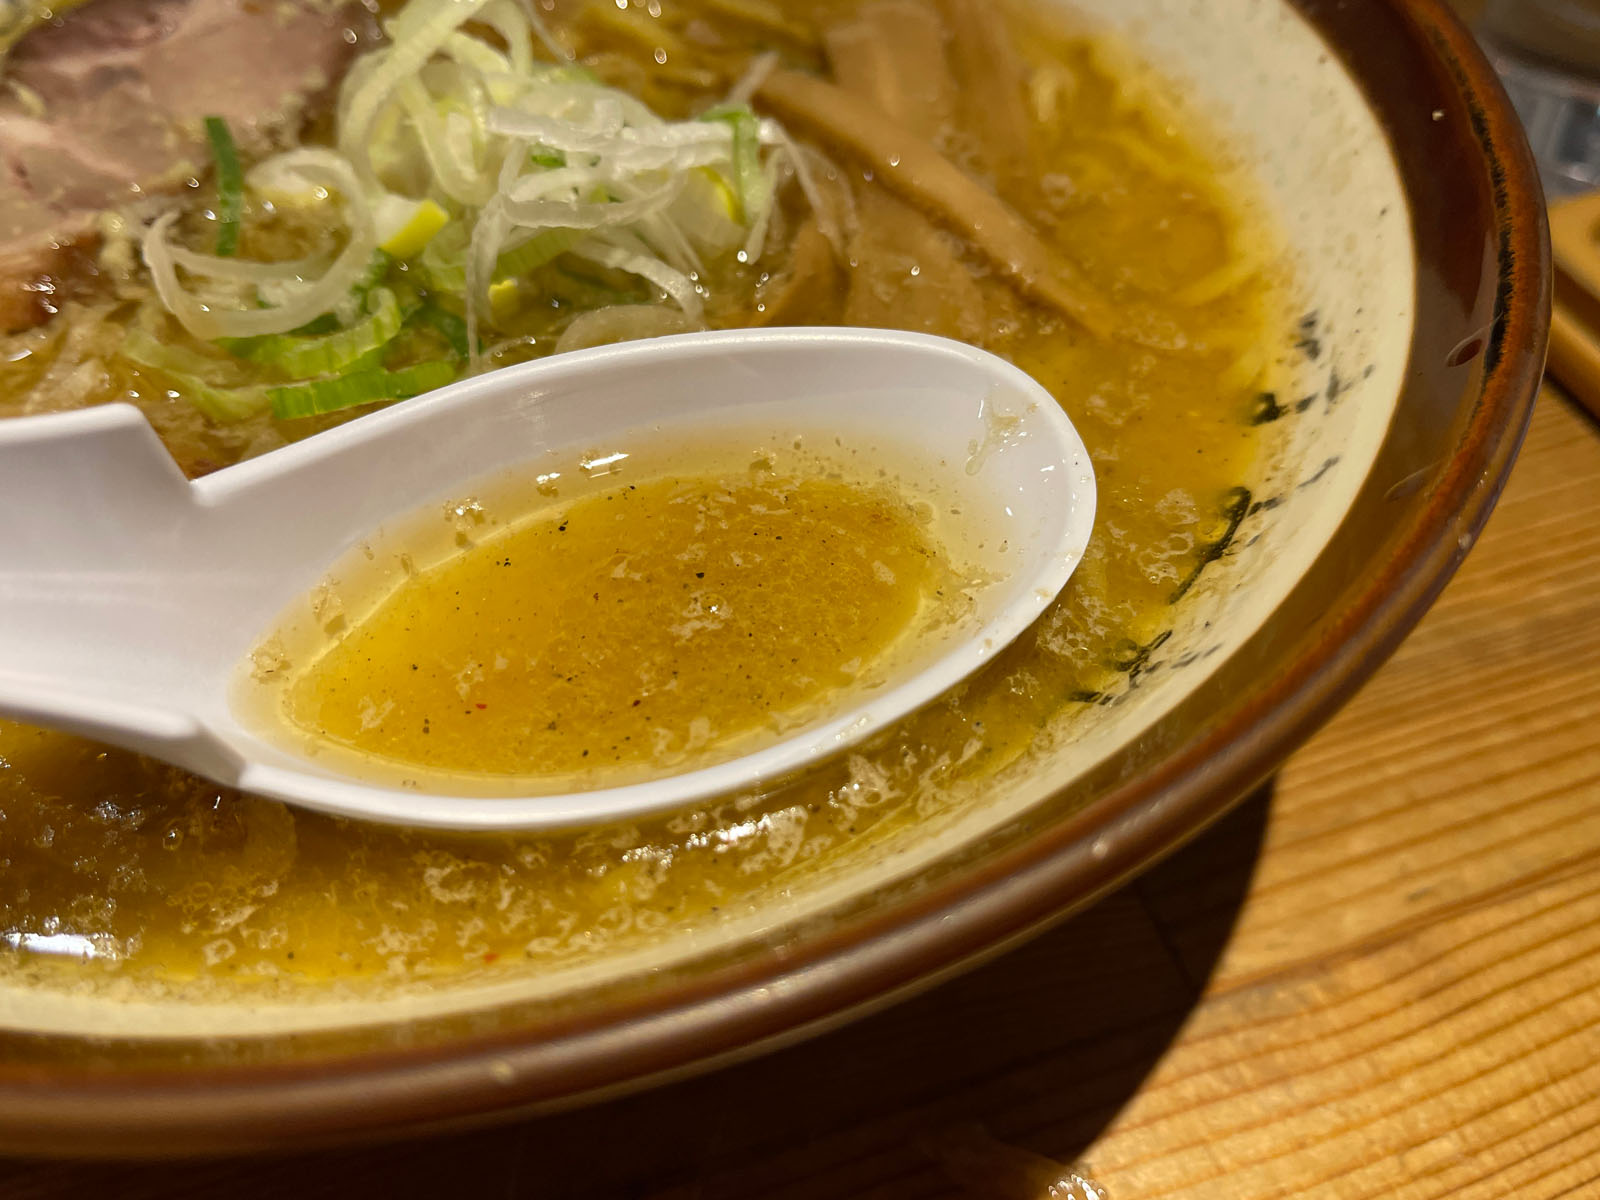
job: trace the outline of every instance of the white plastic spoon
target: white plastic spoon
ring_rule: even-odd
[[[1095,489],[1088,455],[1065,414],[1038,383],[997,357],[953,341],[908,333],[819,329],[696,333],[572,353],[472,378],[192,482],[185,479],[137,408],[116,404],[71,413],[0,421],[0,715],[74,731],[170,762],[228,785],[338,815],[413,825],[476,830],[548,828],[627,818],[780,777],[877,731],[956,684],[1027,627],[1062,588],[1083,553],[1093,520]],[[646,782],[559,795],[455,796],[365,783],[265,741],[237,713],[233,702],[247,655],[287,604],[308,592],[331,564],[385,522],[557,448],[583,449],[641,429],[688,436],[754,421],[832,431],[848,444],[893,445],[992,512],[1006,565],[976,596],[969,636],[942,642],[936,653],[826,720],[739,759]]]

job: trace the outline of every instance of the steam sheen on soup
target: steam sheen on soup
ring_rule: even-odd
[[[0,971],[54,985],[278,991],[548,969],[736,918],[893,831],[975,800],[983,781],[1028,753],[1041,727],[1120,694],[1227,530],[1229,490],[1252,480],[1260,449],[1253,408],[1290,339],[1268,232],[1248,224],[1202,126],[1115,48],[1044,12],[975,0],[651,0],[556,0],[540,34],[490,6],[377,108],[340,104],[386,37],[408,35],[406,8],[336,10],[290,2],[269,29],[245,28],[253,76],[242,97],[206,91],[206,63],[194,65],[196,98],[170,88],[133,97],[189,139],[151,138],[135,204],[109,184],[0,309],[11,330],[0,352],[0,416],[17,416],[121,400],[140,406],[189,475],[220,469],[462,372],[611,340],[705,326],[832,323],[916,329],[967,340],[1009,358],[1049,387],[1072,417],[1095,459],[1100,515],[1084,563],[1038,623],[972,680],[862,749],[763,795],[737,796],[641,824],[541,836],[455,836],[342,822],[226,790],[165,765],[53,731],[0,722],[0,938],[13,949]],[[618,170],[600,179],[586,153],[533,119],[482,138],[478,114],[511,99],[485,84],[499,64],[579,97]],[[17,43],[10,77],[42,94],[61,81],[52,56],[90,52],[72,31],[133,1],[95,0]],[[181,55],[191,24],[259,21],[223,0],[163,0],[166,54]],[[681,170],[668,182],[601,119],[614,109],[620,122],[659,120]],[[670,186],[672,207],[611,227],[521,227],[557,202],[599,221]],[[514,136],[515,204],[472,191],[485,154]],[[390,246],[332,299],[310,291],[363,236]],[[373,146],[395,146],[393,160],[329,167],[353,121]],[[393,193],[363,233],[342,188]],[[51,94],[43,121],[92,118],[83,99]],[[316,265],[230,279],[212,261]],[[833,565],[840,587],[872,588]]]

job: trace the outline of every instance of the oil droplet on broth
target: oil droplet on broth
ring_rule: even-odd
[[[739,464],[650,475],[635,456],[611,456],[602,464],[585,458],[583,494],[550,502],[551,471],[538,476],[533,500],[496,529],[488,503],[478,513],[474,539],[434,564],[403,576],[397,586],[282,684],[282,716],[315,747],[331,744],[376,766],[436,777],[517,780],[535,791],[574,786],[610,786],[697,768],[749,752],[830,711],[856,687],[876,682],[894,647],[925,623],[947,623],[963,594],[946,549],[929,525],[927,502],[882,481],[857,482],[839,470],[744,454]]]

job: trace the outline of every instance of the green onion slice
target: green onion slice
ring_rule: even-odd
[[[417,260],[421,272],[430,287],[437,291],[459,294],[465,292],[466,260],[469,244],[468,232],[460,222],[448,225],[425,246]]]
[[[466,321],[456,313],[429,300],[416,313],[416,319],[432,328],[444,338],[458,358],[464,360],[470,356]]]
[[[453,362],[431,361],[393,370],[358,370],[339,376],[270,388],[268,392],[273,415],[279,419],[297,419],[367,404],[410,397],[448,384],[456,378],[458,368]]]
[[[702,120],[723,122],[729,125],[733,136],[732,157],[733,183],[741,206],[740,221],[748,226],[770,201],[770,185],[761,163],[760,152],[759,119],[749,105],[720,105],[701,115]]]
[[[119,351],[123,357],[139,366],[151,369],[166,377],[187,400],[206,417],[218,424],[246,419],[263,411],[269,406],[268,388],[261,386],[224,386],[209,382],[203,375],[229,365],[225,362],[178,346],[161,342],[141,328],[135,327],[128,331]]]
[[[571,249],[586,236],[586,231],[567,228],[552,227],[543,229],[497,256],[493,280],[524,277]],[[419,263],[430,287],[437,291],[460,295],[465,291],[467,247],[464,240],[440,234],[422,252]]]
[[[215,254],[225,257],[235,255],[238,244],[243,204],[244,182],[235,144],[227,122],[219,116],[208,116],[203,121],[214,159],[219,198],[218,209],[219,224]]]
[[[496,260],[495,279],[519,278],[546,264],[572,248],[586,236],[584,231],[567,228],[545,228],[524,241],[502,252]]]
[[[230,351],[251,361],[277,367],[290,376],[305,378],[343,371],[361,357],[388,344],[400,332],[404,319],[402,308],[393,291],[379,286],[372,290],[368,298],[369,314],[349,327],[319,336],[273,335],[229,345]]]
[[[353,285],[352,290],[356,296],[364,298],[386,278],[390,268],[396,262],[393,257],[381,249],[375,249],[369,262]]]

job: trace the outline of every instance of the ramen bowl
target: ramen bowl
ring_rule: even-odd
[[[780,869],[726,912],[681,925],[665,915],[627,945],[536,970],[505,968],[349,988],[310,980],[290,989],[217,989],[178,979],[161,988],[76,984],[73,963],[0,981],[0,1147],[25,1153],[178,1154],[289,1146],[548,1110],[684,1074],[803,1037],[888,1003],[1016,943],[1091,901],[1195,834],[1263,778],[1361,684],[1420,617],[1472,545],[1511,466],[1542,371],[1550,276],[1539,183],[1511,108],[1467,32],[1440,1],[1072,0],[1072,16],[1149,64],[1219,136],[1220,157],[1256,182],[1257,201],[1286,243],[1297,336],[1248,419],[1270,428],[1270,452],[1253,479],[1222,495],[1196,570],[1177,584],[1162,627],[1127,650],[1103,686],[1074,698],[1072,722],[1043,721],[1023,747],[942,802],[873,828],[823,862]],[[773,837],[776,819],[755,796],[731,802],[703,838]],[[875,783],[841,764],[842,793],[866,814]],[[444,894],[464,884],[460,861],[418,865]]]

